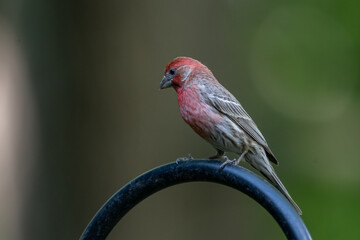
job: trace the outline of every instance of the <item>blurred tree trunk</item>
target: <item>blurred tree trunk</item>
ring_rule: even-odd
[[[95,213],[96,209],[89,210],[89,206],[98,206],[97,196],[93,189],[104,184],[107,180],[105,175],[98,176],[99,167],[98,160],[102,160],[104,151],[101,147],[101,142],[105,145],[111,130],[105,129],[109,122],[109,116],[104,112],[112,99],[104,97],[107,88],[112,88],[106,78],[102,78],[98,73],[106,66],[99,66],[93,57],[98,51],[102,51],[103,45],[97,42],[101,34],[97,25],[101,18],[101,14],[107,14],[106,11],[98,13],[96,3],[85,1],[56,1],[36,0],[32,1],[24,1],[19,21],[20,39],[24,44],[27,62],[29,66],[30,79],[35,95],[40,136],[40,154],[35,163],[35,178],[24,184],[30,188],[29,194],[26,199],[23,222],[24,232],[24,239],[77,239],[92,216],[88,212]],[[103,169],[104,172],[111,173],[111,169]],[[105,196],[100,196],[102,202]],[[120,7],[117,14],[121,14]]]

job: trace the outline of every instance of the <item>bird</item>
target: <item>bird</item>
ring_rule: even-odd
[[[243,159],[259,172],[288,199],[299,215],[303,214],[301,210],[292,198],[279,178],[270,162],[274,164],[278,165],[278,161],[270,149],[264,137],[255,123],[236,98],[223,86],[217,80],[209,68],[197,60],[189,57],[176,57],[166,65],[163,78],[160,84],[160,89],[170,88],[171,87],[176,91],[180,113],[184,121],[201,137],[211,144],[216,150],[216,154],[208,159],[220,159],[225,160],[220,167],[220,171],[228,164],[238,165]],[[236,153],[240,157],[231,160],[224,156],[225,152]],[[189,154],[190,159],[193,157]]]

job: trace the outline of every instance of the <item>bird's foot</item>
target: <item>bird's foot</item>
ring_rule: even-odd
[[[227,161],[232,162],[236,161],[236,158],[231,160],[231,158],[230,160],[227,156],[223,155],[225,156],[221,156],[220,159],[224,161]]]
[[[220,167],[220,171],[223,170],[224,167],[229,164],[236,164],[236,163],[238,159],[234,158],[236,159],[231,160],[226,156],[222,156],[222,159],[225,160]]]
[[[176,159],[176,164],[181,164],[179,163],[186,161],[194,159],[193,158],[190,152],[188,155],[188,157],[181,157]]]

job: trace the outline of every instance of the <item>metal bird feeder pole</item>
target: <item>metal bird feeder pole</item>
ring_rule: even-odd
[[[214,182],[234,188],[246,194],[255,200],[260,204],[271,214],[281,227],[288,239],[305,240],[313,239],[301,218],[287,200],[271,185],[252,172],[240,166],[228,165],[221,171],[219,171],[222,162],[213,160],[191,160],[178,163],[172,163],[158,167],[143,174],[132,180],[111,197],[96,214],[85,230],[80,239],[83,240],[98,240],[105,239],[112,229],[125,214],[140,202],[151,195],[163,189],[177,184],[189,182]]]

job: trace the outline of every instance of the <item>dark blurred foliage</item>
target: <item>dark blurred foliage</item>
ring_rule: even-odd
[[[358,150],[360,131],[359,84],[360,28],[359,1],[353,1],[249,1],[87,1],[3,0],[0,4],[0,51],[0,69],[18,64],[7,78],[0,74],[0,92],[11,92],[7,105],[15,112],[15,121],[8,120],[9,136],[16,135],[13,146],[15,154],[2,159],[2,166],[14,166],[13,175],[5,179],[10,183],[0,185],[1,194],[7,193],[8,186],[15,189],[10,198],[0,200],[0,238],[13,239],[77,239],[98,209],[116,190],[138,175],[156,166],[170,162],[191,152],[194,157],[208,157],[215,152],[212,147],[195,134],[181,119],[178,110],[176,95],[173,90],[158,91],[165,64],[176,56],[188,56],[198,59],[209,67],[221,83],[237,97],[259,126],[280,163],[276,171],[303,212],[303,218],[314,239],[359,239],[360,165]],[[147,199],[134,209],[117,225],[108,239],[234,239],[285,239],[280,228],[267,212],[246,196],[234,190],[213,184],[197,183],[172,187]],[[16,82],[10,80],[13,73],[20,73]],[[14,55],[14,62],[3,61]],[[9,139],[3,135],[0,144]],[[16,209],[15,218],[9,209]],[[8,209],[9,200],[14,201]],[[10,86],[13,91],[4,91]],[[3,119],[8,119],[5,110]]]

